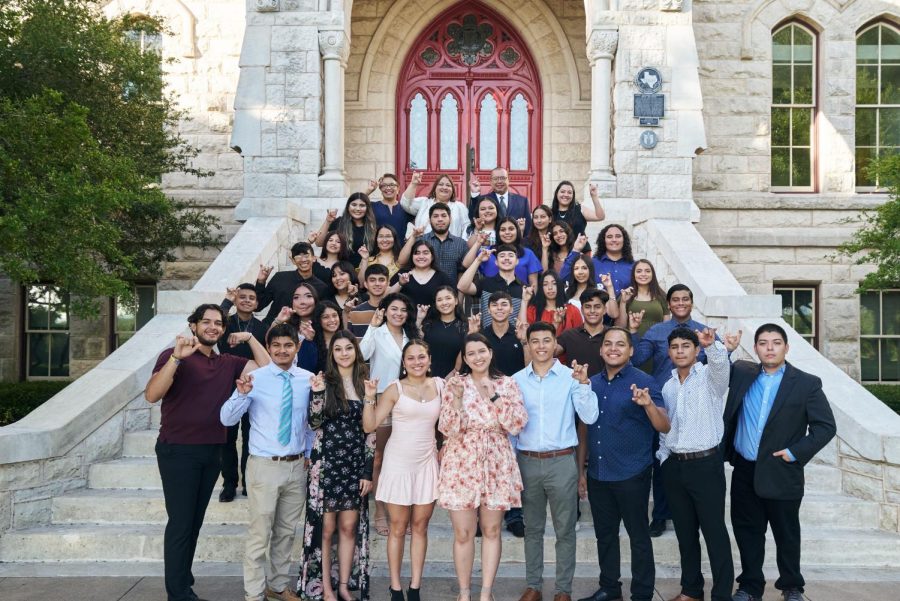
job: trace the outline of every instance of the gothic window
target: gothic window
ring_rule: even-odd
[[[459,148],[458,140],[459,128],[459,106],[455,97],[448,92],[441,101],[440,126],[440,170],[455,170],[459,168],[458,152]]]
[[[428,164],[428,109],[426,100],[421,93],[417,93],[412,99],[409,112],[409,167],[413,169],[426,169]]]
[[[776,191],[813,191],[813,174],[814,128],[816,108],[816,38],[812,30],[794,21],[776,30],[772,37],[772,95],[771,118],[771,188]]]
[[[524,170],[528,168],[529,143],[528,130],[528,102],[522,94],[518,92],[512,100],[510,114],[510,162],[509,169],[514,170]]]
[[[162,36],[159,25],[153,20],[146,17],[136,16],[128,16],[125,21],[125,38],[130,42],[138,46],[142,54],[152,52],[161,56],[162,48]]]
[[[493,95],[489,93],[484,96],[480,104],[479,121],[479,169],[490,170],[497,167],[498,143],[498,120],[497,103]]]
[[[884,23],[879,23],[866,28],[857,36],[856,51],[856,116],[855,120],[856,140],[856,187],[875,189],[881,185],[867,169],[872,160],[900,151],[900,31]]]

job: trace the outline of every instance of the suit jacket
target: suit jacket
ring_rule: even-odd
[[[530,232],[532,222],[530,205],[528,199],[524,196],[507,191],[507,197],[508,209],[504,211],[503,207],[499,203],[497,194],[493,192],[470,199],[470,217],[474,223],[475,218],[472,214],[475,210],[479,201],[486,197],[491,198],[498,204],[500,211],[499,218],[503,218],[508,216],[514,219],[524,218],[527,222],[523,233],[523,237],[527,237]]]
[[[786,363],[785,372],[761,436],[754,477],[754,488],[758,497],[779,500],[796,500],[802,498],[804,490],[804,467],[835,435],[836,429],[834,417],[828,401],[823,392],[820,378],[793,367],[790,363]],[[725,432],[722,445],[725,459],[733,464],[736,456],[735,438],[745,396],[760,372],[759,364],[749,361],[738,361],[733,364],[728,395],[724,412]],[[789,449],[797,461],[789,462],[772,454],[783,449]]]

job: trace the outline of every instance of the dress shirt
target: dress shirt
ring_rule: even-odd
[[[654,325],[642,336],[631,334],[634,351],[631,361],[633,365],[643,365],[649,359],[653,358],[653,377],[661,388],[669,380],[674,365],[668,357],[668,335],[677,327],[684,327],[694,331],[703,331],[707,326],[691,319],[681,322],[671,319]],[[705,351],[701,349],[698,359],[701,363],[706,363]]]
[[[462,261],[469,249],[467,242],[461,237],[449,234],[445,240],[441,240],[433,231],[430,231],[421,238],[434,250],[436,266],[451,279],[454,288],[458,280],[459,273],[463,271]]]
[[[429,209],[437,202],[434,198],[418,197],[412,200],[404,197],[400,201],[403,208],[410,214],[415,216],[415,227],[424,227],[426,232],[431,232]],[[464,237],[470,223],[468,209],[462,201],[454,201],[446,203],[450,208],[451,218],[449,231],[453,236]]]
[[[671,425],[669,433],[660,433],[660,445],[656,455],[662,464],[671,453],[683,453],[703,451],[716,447],[720,444],[724,433],[723,415],[725,394],[729,386],[730,364],[724,345],[717,341],[706,349],[707,365],[696,361],[683,383],[679,378],[677,369],[672,370],[671,377],[663,387],[662,393]]]
[[[246,395],[242,395],[236,390],[220,409],[220,420],[226,427],[237,424],[245,412],[249,412],[250,423],[249,450],[251,455],[265,457],[308,454],[311,439],[307,421],[307,415],[311,389],[310,384],[311,373],[294,365],[285,372],[273,362],[252,372],[253,380],[253,389]],[[282,445],[278,440],[284,379],[280,377],[282,373],[289,373],[293,396],[293,409],[291,427],[291,437],[288,445]]]
[[[767,373],[761,365],[759,375],[751,385],[744,398],[735,436],[735,448],[742,457],[749,461],[756,461],[761,437],[784,375],[786,366],[782,365],[780,369],[771,374]],[[788,451],[793,462],[794,456]]]
[[[360,350],[365,360],[369,362],[370,370],[369,379],[378,379],[377,393],[381,394],[389,385],[399,377],[402,360],[402,349],[409,341],[404,331],[402,341],[399,346],[385,323],[378,327],[369,327],[359,343]]]
[[[544,377],[535,374],[532,362],[513,376],[520,389],[528,415],[528,421],[525,427],[518,435],[517,449],[539,452],[555,451],[575,447],[578,443],[575,420],[576,412],[583,423],[590,424],[597,420],[599,413],[596,395],[589,384],[581,384],[572,377],[573,370],[556,361]]]
[[[594,257],[593,262],[595,271],[596,281],[600,284],[600,276],[604,274],[609,274],[612,280],[614,291],[618,297],[621,290],[631,286],[631,276],[632,268],[634,263],[627,261],[623,258],[616,260],[612,260],[604,253],[600,258]]]
[[[629,363],[609,381],[605,370],[591,378],[591,386],[598,399],[599,413],[598,419],[592,424],[587,426],[588,438],[588,474],[598,481],[623,481],[638,475],[653,462],[652,446],[656,433],[644,408],[632,401],[631,385],[635,384],[639,388],[648,388],[653,403],[659,407],[665,407],[659,388],[653,378]]]

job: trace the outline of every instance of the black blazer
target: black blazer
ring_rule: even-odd
[[[780,500],[796,500],[802,498],[804,490],[804,466],[835,436],[836,428],[833,413],[823,392],[820,378],[793,367],[790,363],[786,363],[786,369],[761,437],[754,477],[754,489],[759,497]],[[733,464],[737,454],[734,443],[744,398],[760,371],[759,364],[749,361],[738,361],[733,364],[728,395],[724,413],[725,427],[723,450],[725,459]],[[789,463],[772,454],[783,449],[789,449],[797,461]]]

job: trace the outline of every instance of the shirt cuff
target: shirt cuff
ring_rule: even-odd
[[[786,452],[791,462],[795,462],[796,460],[795,456],[793,454],[789,449],[785,449]]]

